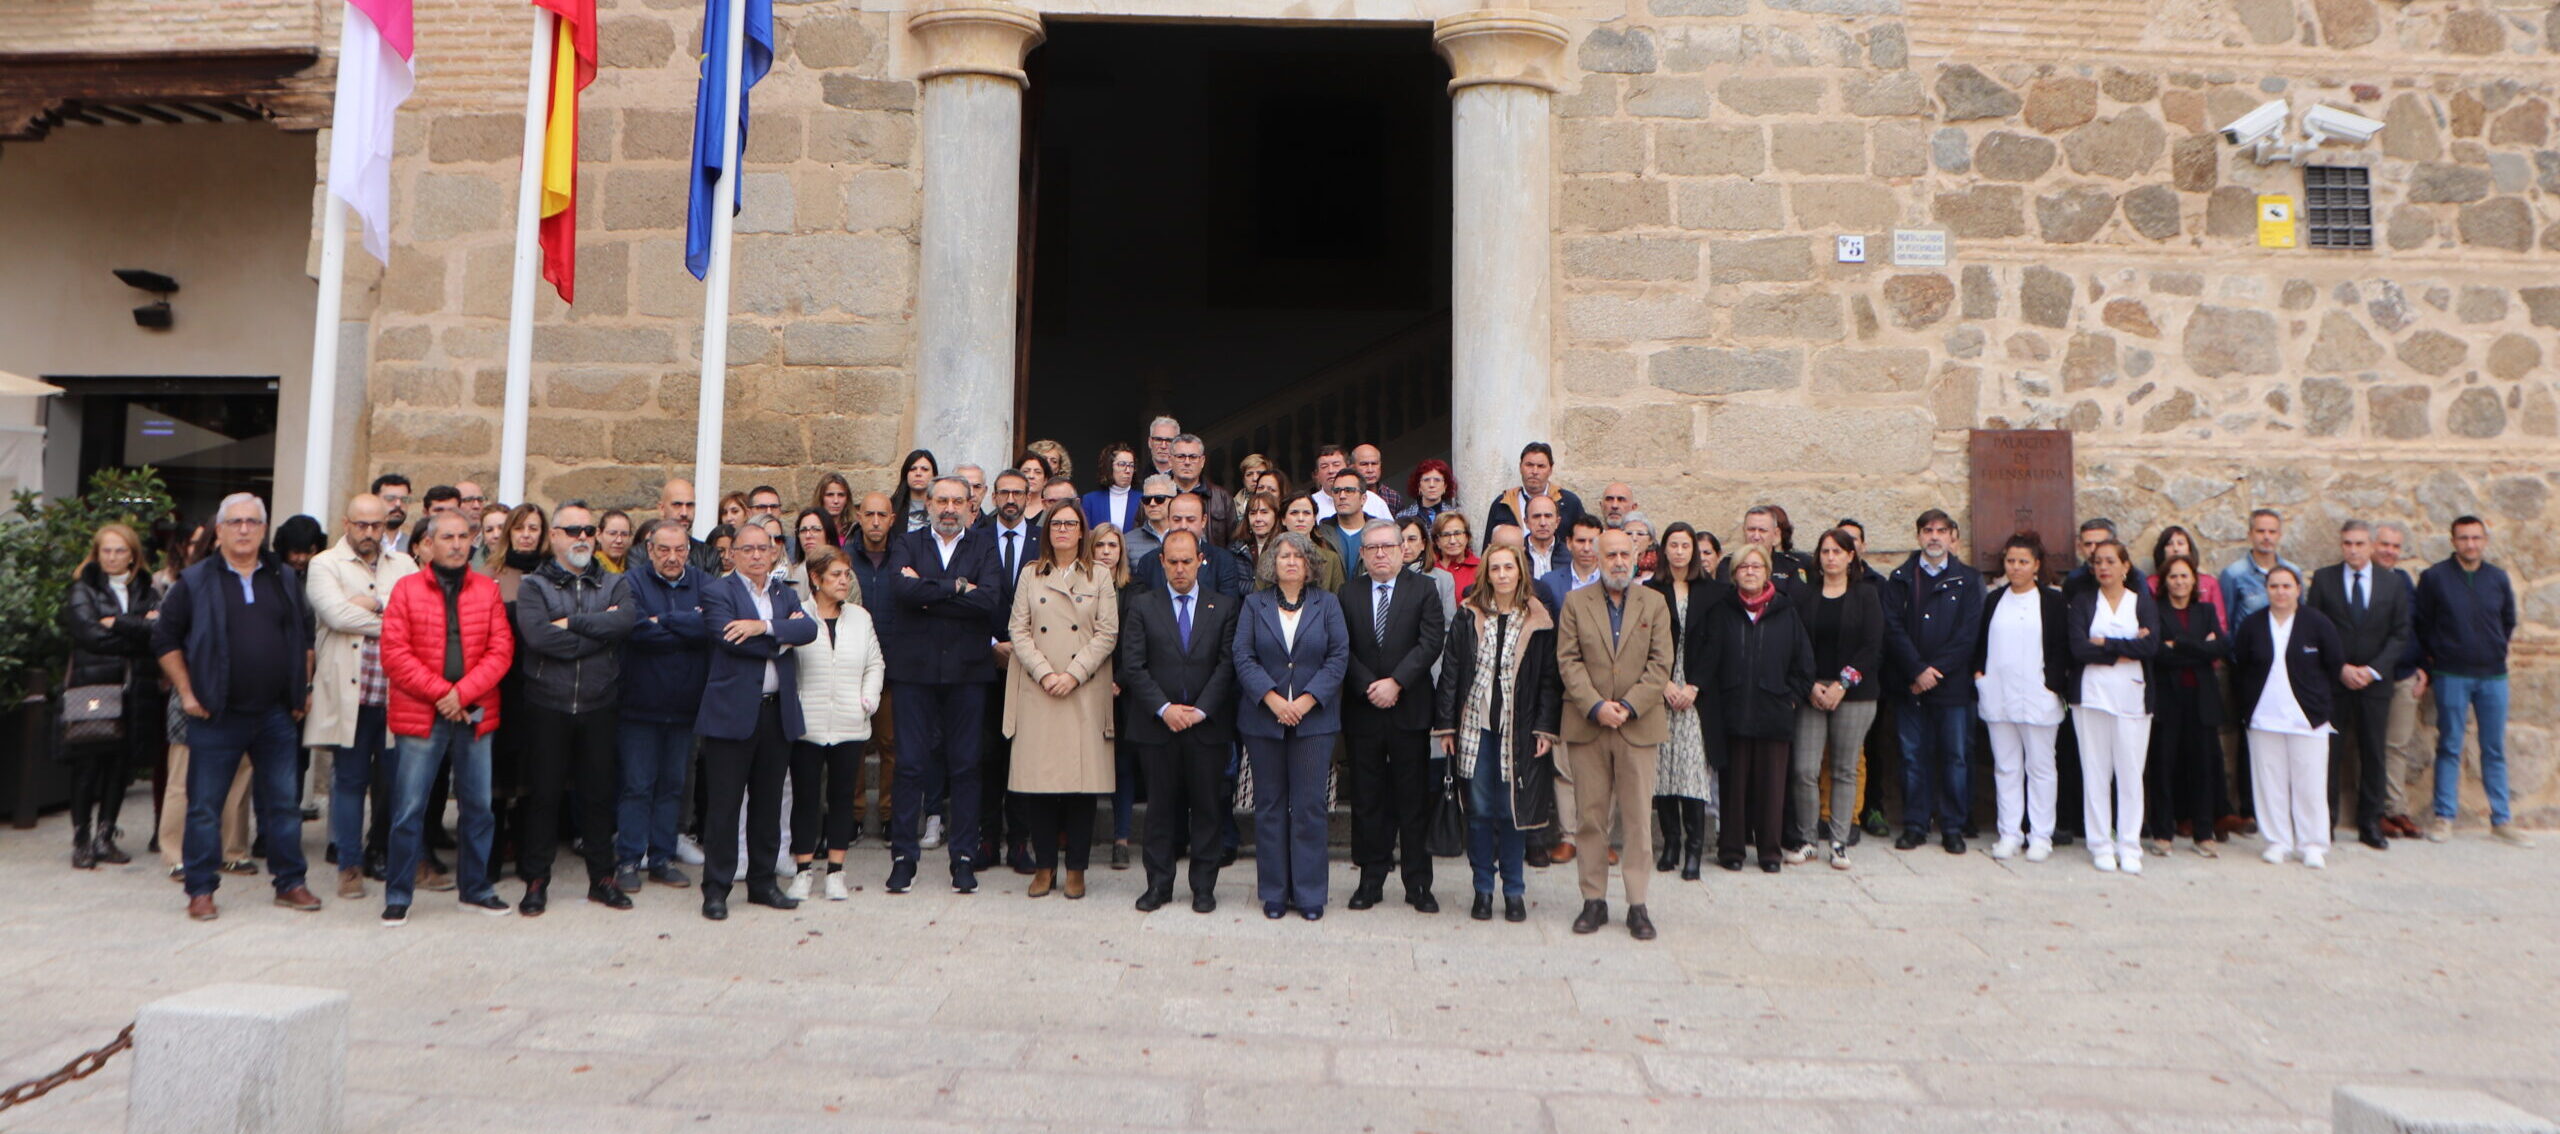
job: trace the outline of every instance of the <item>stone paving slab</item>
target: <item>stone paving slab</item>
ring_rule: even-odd
[[[1579,897],[1570,867],[1531,872],[1529,924],[1468,920],[1462,863],[1441,863],[1443,914],[1333,908],[1321,923],[1264,920],[1250,894],[1251,859],[1226,875],[1217,914],[1131,911],[1142,874],[1094,870],[1089,900],[1024,899],[1022,878],[999,871],[968,897],[928,870],[913,895],[886,895],[877,845],[853,853],[854,898],[782,914],[739,904],[725,925],[701,921],[696,891],[645,890],[627,915],[565,899],[544,919],[488,919],[426,894],[404,929],[378,927],[378,898],[303,916],[269,906],[264,879],[228,879],[221,921],[186,922],[179,891],[149,865],[71,873],[60,820],[0,838],[0,1083],[36,1075],[111,1036],[144,1002],[219,980],[345,988],[352,996],[349,1132],[673,1133],[1167,1131],[1399,1132],[1785,1131],[1789,1134],[2309,1134],[2326,1129],[2329,1091],[2342,1082],[2475,1088],[2546,1116],[2560,1111],[2560,862],[2465,835],[2446,846],[2340,847],[2327,873],[2263,865],[2243,838],[2219,860],[2157,859],[2143,878],[2099,875],[2072,852],[2040,865],[1862,846],[1856,867],[1653,879],[1657,942],[1567,931]],[[129,1061],[0,1118],[0,1131],[91,1134],[121,1130]],[[1337,862],[1334,892],[1347,899],[1353,877]]]

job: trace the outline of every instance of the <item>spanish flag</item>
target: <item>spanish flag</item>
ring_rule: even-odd
[[[596,0],[533,0],[534,4],[557,15],[554,54],[542,159],[539,239],[543,254],[543,277],[554,284],[563,302],[573,302],[575,259],[576,166],[579,94],[594,81],[597,63]]]

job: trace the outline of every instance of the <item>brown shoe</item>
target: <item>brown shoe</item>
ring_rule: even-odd
[[[434,892],[451,892],[457,889],[457,884],[452,873],[435,871],[428,864],[421,862],[416,879],[416,888]]]
[[[187,908],[187,916],[194,921],[213,921],[219,916],[214,896],[208,893],[190,896]]]
[[[1620,851],[1614,847],[1609,850],[1607,855],[1608,861],[1612,866],[1618,865],[1620,858]]]
[[[1570,842],[1559,842],[1550,852],[1549,857],[1551,862],[1558,864],[1569,863],[1575,859],[1577,852],[1575,845]]]
[[[361,870],[356,868],[343,868],[338,871],[337,896],[342,899],[351,900],[364,899],[367,895]]]
[[[1053,889],[1054,870],[1042,869],[1034,872],[1026,893],[1027,897],[1035,898],[1046,896]]]
[[[1085,872],[1080,870],[1067,870],[1064,875],[1063,894],[1068,899],[1083,899],[1086,895]]]
[[[278,906],[302,912],[315,912],[322,909],[322,902],[307,887],[298,885],[288,890],[277,892],[273,903]]]

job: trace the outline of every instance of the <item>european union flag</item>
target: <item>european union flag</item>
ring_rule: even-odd
[[[699,77],[687,229],[686,266],[698,280],[708,271],[713,224],[712,187],[726,158],[721,151],[726,113],[725,73],[732,45],[726,42],[730,4],[739,0],[705,0],[702,67]],[[770,71],[773,59],[773,26],[771,0],[743,0],[745,46],[739,103],[735,109],[741,156],[745,148],[748,110],[746,92]],[[731,180],[730,202],[733,213],[740,207],[740,177]]]

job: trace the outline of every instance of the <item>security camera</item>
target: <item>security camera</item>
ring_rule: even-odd
[[[2266,102],[2223,127],[2219,131],[2226,141],[2234,145],[2248,145],[2270,137],[2283,128],[2289,117],[2289,104],[2280,99]]]
[[[2385,124],[2380,121],[2324,105],[2316,105],[2306,112],[2303,122],[2304,132],[2308,139],[2317,144],[2332,139],[2361,144],[2372,138]]]

